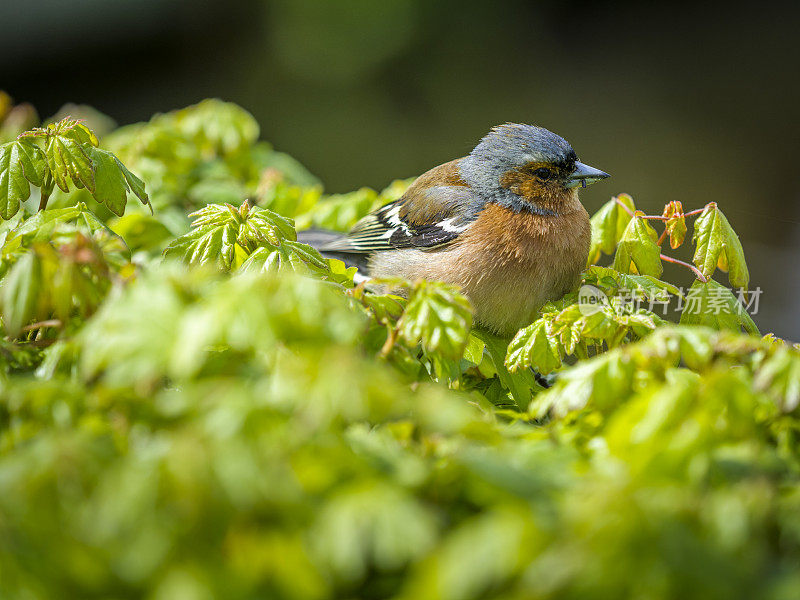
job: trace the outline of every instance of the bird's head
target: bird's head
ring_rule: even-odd
[[[584,187],[610,176],[604,172],[580,162],[570,144],[563,138],[543,128],[522,124],[507,123],[493,128],[460,164],[462,178],[484,198],[517,211],[528,211],[537,214],[557,214],[565,202],[575,196],[578,187]]]

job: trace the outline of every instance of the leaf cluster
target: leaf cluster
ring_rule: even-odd
[[[43,128],[35,128],[19,135],[16,140],[0,145],[0,218],[11,219],[30,196],[30,184],[40,188],[40,209],[46,207],[47,201],[55,186],[66,193],[70,191],[70,187],[87,190],[96,202],[103,204],[114,214],[120,215],[124,212],[128,193],[132,193],[145,205],[150,204],[142,181],[130,172],[114,154],[98,147],[99,143],[95,135],[80,122],[66,118]]]

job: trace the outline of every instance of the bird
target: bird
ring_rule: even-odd
[[[467,156],[441,164],[420,175],[400,198],[361,218],[347,234],[316,233],[319,251],[360,266],[367,276],[378,280],[388,278],[437,280],[457,286],[473,305],[475,323],[496,335],[509,336],[534,321],[545,302],[557,300],[576,286],[586,265],[591,241],[590,219],[578,196],[579,189],[607,178],[609,174],[579,161],[571,145],[563,138],[540,126],[506,122],[491,129]]]

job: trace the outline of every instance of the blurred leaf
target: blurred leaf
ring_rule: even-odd
[[[40,294],[44,291],[42,283],[42,270],[40,258],[35,253],[27,253],[20,259],[2,281],[2,312],[3,322],[7,331],[13,336],[17,335],[24,325],[42,315],[39,307],[41,300]]]
[[[774,354],[767,359],[756,374],[755,385],[760,388],[768,391],[777,402],[780,408],[786,412],[793,412],[800,404],[800,352],[787,346],[777,348]]]
[[[436,537],[436,523],[432,514],[417,502],[399,489],[383,484],[366,482],[353,489],[347,489],[334,496],[317,517],[317,522],[311,533],[315,552],[323,563],[339,578],[349,581],[356,581],[364,578],[370,566],[382,571],[396,570],[407,563],[424,555],[433,544]]]

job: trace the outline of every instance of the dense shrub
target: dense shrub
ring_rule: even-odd
[[[345,229],[369,211],[400,196],[408,181],[331,197],[299,163],[258,140],[258,125],[243,109],[213,99],[97,138],[86,125],[68,119],[28,132],[6,123],[0,154],[0,319],[0,591],[3,598],[447,598],[793,598],[800,594],[799,349],[769,335],[762,338],[741,302],[750,280],[740,242],[716,203],[687,213],[675,202],[662,215],[644,216],[626,194],[611,199],[593,218],[593,245],[582,289],[542,308],[541,317],[508,341],[471,328],[471,307],[456,289],[433,282],[391,282],[407,291],[407,298],[379,294],[353,282],[353,271],[297,241],[295,226]],[[684,244],[688,217],[694,220],[693,286],[685,292],[662,280],[663,244]],[[667,296],[686,303],[678,325],[655,308]],[[589,310],[582,296],[587,289],[601,300]],[[711,278],[726,270],[732,290]],[[603,255],[614,255],[613,267],[596,266]]]

